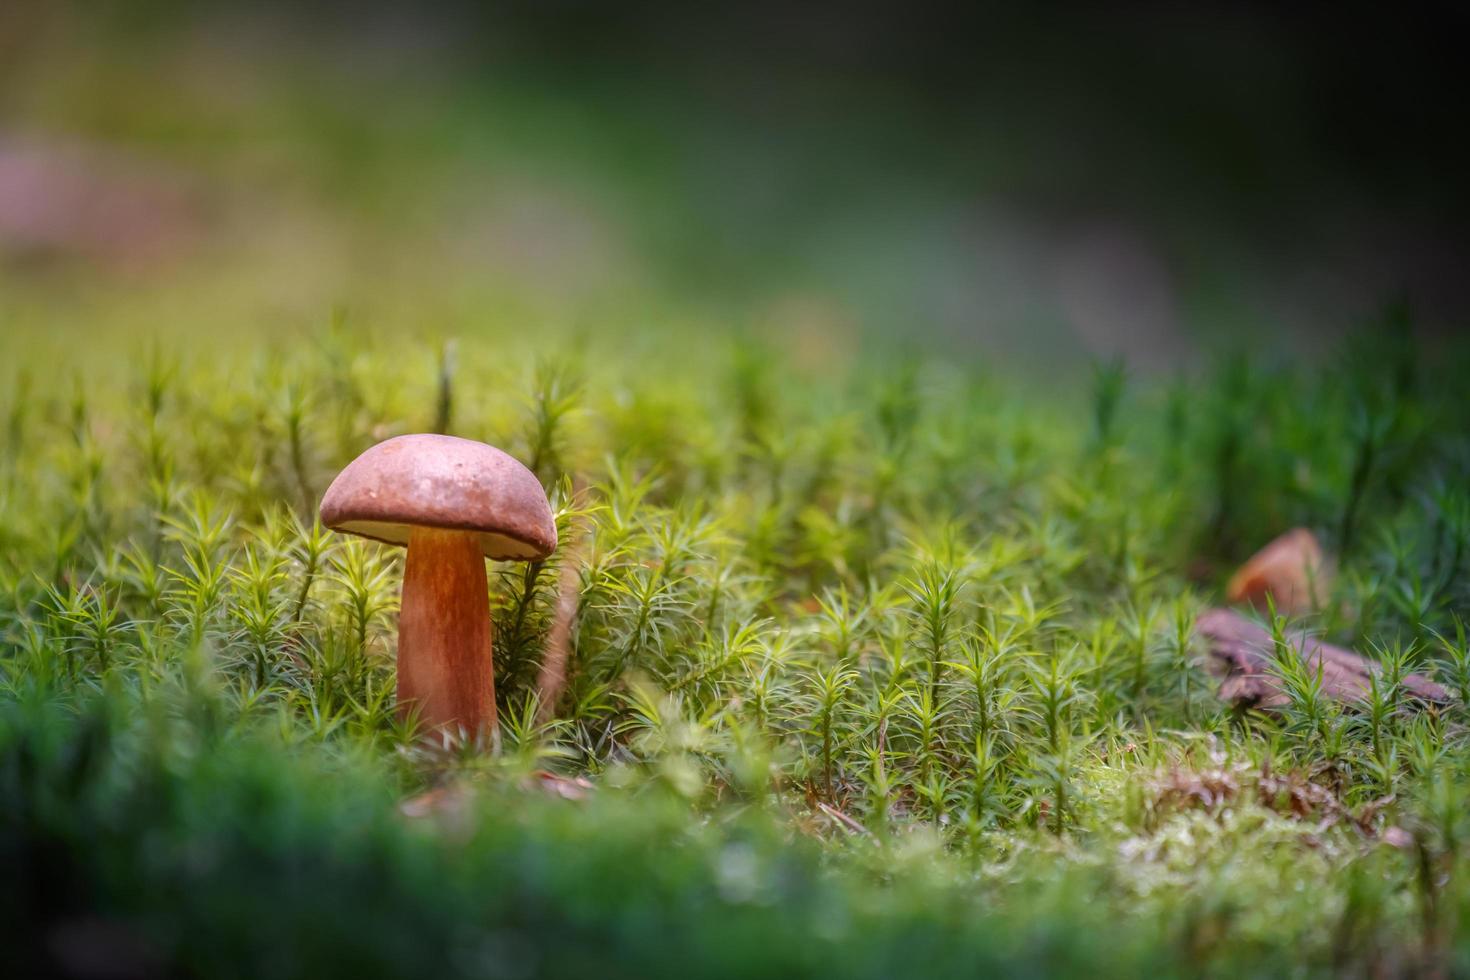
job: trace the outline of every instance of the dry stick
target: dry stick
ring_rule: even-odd
[[[847,814],[824,802],[818,801],[816,805],[822,813],[852,834],[865,837],[877,843],[871,831]]]
[[[1282,707],[1289,701],[1273,668],[1275,644],[1269,631],[1240,613],[1227,609],[1218,608],[1205,611],[1197,620],[1197,631],[1207,641],[1209,654],[1224,677],[1219,693],[1222,699],[1260,708],[1273,709]],[[1362,702],[1370,691],[1370,676],[1382,670],[1377,663],[1354,652],[1322,641],[1297,628],[1287,635],[1288,644],[1312,672],[1321,671],[1323,693],[1340,702]],[[1445,688],[1419,674],[1407,674],[1402,680],[1404,691],[1419,702],[1448,703],[1453,698]]]
[[[574,622],[579,604],[579,596],[581,537],[569,541],[562,557],[559,572],[557,601],[536,685],[538,700],[536,724],[545,724],[554,715],[556,707],[566,685],[568,665],[570,661]]]

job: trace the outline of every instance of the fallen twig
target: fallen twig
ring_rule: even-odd
[[[821,812],[846,830],[856,835],[872,838],[872,833],[868,829],[851,817],[834,807],[824,802],[819,801],[815,804]]]
[[[573,629],[580,598],[579,592],[581,569],[582,534],[579,527],[577,537],[569,541],[560,563],[557,600],[538,676],[536,689],[538,697],[537,722],[543,725],[553,717],[566,683],[573,639]]]
[[[1277,709],[1289,702],[1273,666],[1275,661],[1274,644],[1270,631],[1243,615],[1230,609],[1217,608],[1206,611],[1196,622],[1197,633],[1206,639],[1212,662],[1224,676],[1219,693],[1223,699],[1256,708]],[[1371,676],[1382,670],[1377,663],[1350,650],[1325,643],[1299,627],[1287,632],[1287,643],[1312,672],[1320,670],[1324,694],[1341,702],[1360,702],[1367,699]],[[1442,704],[1453,700],[1448,690],[1419,674],[1407,674],[1402,681],[1404,692],[1418,702]]]

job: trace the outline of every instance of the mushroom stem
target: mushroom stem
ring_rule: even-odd
[[[430,729],[464,730],[471,736],[494,731],[496,720],[491,632],[485,559],[475,536],[467,532],[417,527],[411,532],[403,582],[399,627],[397,693],[400,714],[417,707],[422,723]]]

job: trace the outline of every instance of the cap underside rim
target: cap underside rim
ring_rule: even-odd
[[[429,528],[463,533],[475,536],[485,557],[492,560],[541,560],[551,553],[537,545],[502,531],[429,522],[387,521],[368,519],[346,519],[334,522],[328,526],[334,531],[351,534],[396,546],[407,546],[413,528]]]

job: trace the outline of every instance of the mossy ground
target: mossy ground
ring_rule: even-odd
[[[1084,397],[1059,401],[1009,389],[981,369],[926,362],[804,373],[750,337],[668,369],[589,348],[582,357],[509,358],[489,337],[461,337],[452,371],[436,371],[436,349],[341,324],[244,360],[156,349],[113,379],[11,389],[3,496],[5,849],[22,885],[7,918],[32,952],[101,915],[148,956],[207,972],[317,972],[328,963],[413,973],[419,956],[461,972],[569,971],[610,958],[633,971],[696,962],[729,970],[885,972],[921,951],[937,970],[990,960],[1012,969],[1154,969],[1411,968],[1459,957],[1466,759],[1463,707],[1415,711],[1391,684],[1368,708],[1345,710],[1316,696],[1307,677],[1281,716],[1242,714],[1218,701],[1190,629],[1236,557],[1283,526],[1314,525],[1341,555],[1336,588],[1313,624],[1373,655],[1466,689],[1463,414],[1449,361],[1429,363],[1392,334],[1366,333],[1333,372],[1233,363],[1161,388],[1097,369]],[[315,527],[314,503],[332,472],[374,440],[445,420],[453,431],[504,446],[535,467],[558,503],[564,548],[545,565],[496,565],[491,585],[502,730],[496,746],[426,747],[393,712],[393,620],[402,553]],[[577,603],[565,681],[550,711],[538,713],[538,676],[560,581],[572,582]],[[440,786],[451,802],[429,819],[404,817],[401,802]],[[589,778],[584,800],[546,797],[543,772]]]

